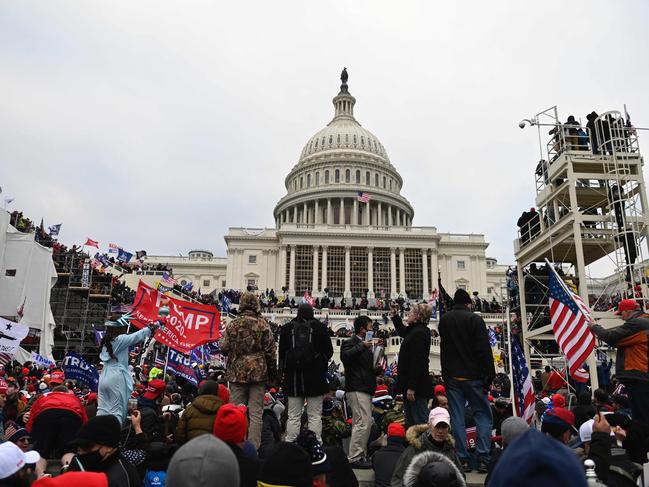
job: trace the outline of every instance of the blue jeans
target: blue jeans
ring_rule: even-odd
[[[427,424],[429,414],[428,403],[428,399],[422,398],[415,398],[415,402],[409,402],[404,394],[404,404],[403,408],[406,428],[414,425]]]
[[[445,382],[447,397],[448,397],[452,431],[458,456],[462,460],[469,460],[469,455],[466,444],[465,405],[467,401],[473,412],[477,431],[477,443],[476,447],[479,458],[488,461],[490,457],[491,436],[492,428],[492,417],[490,404],[487,397],[487,393],[483,390],[483,380],[473,380],[459,381],[449,377]]]

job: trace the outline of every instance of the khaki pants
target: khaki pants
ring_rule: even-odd
[[[322,426],[322,406],[323,396],[315,396],[311,397],[288,397],[288,418],[286,428],[286,436],[285,441],[290,442],[294,441],[300,432],[302,413],[306,401],[306,410],[308,418],[308,429],[314,432],[319,439],[321,438]]]
[[[348,459],[350,463],[356,462],[362,460],[366,454],[367,450],[367,444],[371,430],[372,410],[371,395],[361,392],[347,392],[345,396],[352,411],[352,430],[350,442]]]
[[[258,449],[261,442],[263,403],[265,391],[264,383],[230,383],[231,396],[230,397],[230,402],[236,405],[245,404],[248,408],[248,418],[249,422],[248,435],[248,440]]]

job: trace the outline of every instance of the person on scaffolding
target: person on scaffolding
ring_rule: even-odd
[[[133,379],[128,369],[129,359],[129,348],[145,340],[152,335],[157,327],[154,323],[131,334],[127,334],[128,321],[124,319],[114,321],[107,321],[105,334],[100,344],[100,359],[104,365],[99,379],[97,415],[114,415],[123,425],[127,415],[128,401],[133,391]]]
[[[616,378],[625,385],[628,395],[633,419],[649,427],[649,317],[634,299],[621,300],[615,313],[624,320],[624,324],[615,328],[607,330],[593,321],[589,322],[589,328],[598,338],[608,344],[617,348],[616,364]]]

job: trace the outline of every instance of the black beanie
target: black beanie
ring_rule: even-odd
[[[218,395],[218,382],[211,380],[206,380],[200,387],[198,391],[199,395]]]
[[[472,303],[471,298],[467,291],[463,289],[459,288],[455,292],[453,300],[453,304],[463,305]]]
[[[312,477],[311,458],[302,448],[293,443],[283,442],[279,442],[270,451],[261,468],[259,481],[270,484],[297,487],[312,487]]]
[[[297,313],[297,317],[305,320],[309,320],[314,319],[314,311],[312,307],[312,306],[307,303],[301,303],[298,307]]]
[[[121,426],[118,419],[112,415],[100,415],[92,418],[84,425],[78,431],[75,443],[81,446],[88,445],[101,445],[116,448],[119,446],[121,435]]]

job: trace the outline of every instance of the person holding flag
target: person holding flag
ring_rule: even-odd
[[[98,406],[97,415],[115,415],[122,425],[127,417],[128,400],[131,396],[133,389],[133,379],[128,369],[129,359],[129,348],[145,340],[155,332],[157,325],[152,324],[131,334],[126,334],[128,323],[128,314],[118,320],[106,322],[106,331],[100,344],[100,360],[105,363],[99,379],[98,396]]]
[[[621,326],[607,330],[590,319],[588,323],[589,328],[599,339],[618,349],[615,363],[617,379],[624,384],[629,398],[633,419],[649,426],[649,316],[641,309],[639,304],[633,299],[626,299],[619,303],[616,313],[625,321]]]

